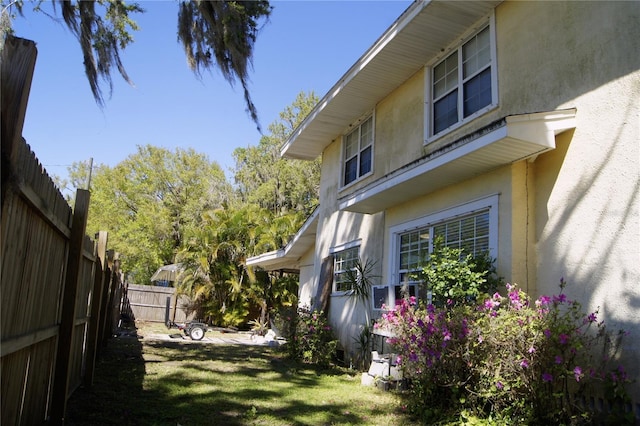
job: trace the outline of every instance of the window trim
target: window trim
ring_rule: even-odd
[[[484,17],[471,27],[462,37],[451,44],[439,55],[434,58],[425,65],[425,71],[424,76],[425,82],[424,89],[425,87],[424,100],[425,104],[424,113],[425,145],[426,145],[457,129],[492,110],[497,108],[499,104],[498,91],[498,68],[495,23],[495,14],[493,10],[489,15]],[[490,104],[476,111],[467,117],[462,113],[463,105],[458,104],[458,116],[459,120],[455,123],[435,134],[433,132],[434,125],[433,114],[434,103],[432,99],[433,79],[433,69],[454,52],[458,52],[462,50],[462,46],[488,26],[489,28],[490,51],[491,59],[490,63],[491,73],[491,93],[492,99]],[[464,84],[463,80],[459,79],[457,86],[460,94]],[[458,66],[461,71],[462,67],[460,62]]]
[[[343,134],[341,140],[342,144],[341,149],[340,188],[342,189],[351,186],[365,178],[373,174],[375,154],[375,114],[372,112],[364,115],[349,126],[349,127]],[[362,125],[371,118],[371,123],[372,135],[370,147],[371,147],[371,166],[368,172],[358,176],[349,183],[345,183],[345,169],[347,160],[346,155],[346,140],[347,136],[360,129]],[[356,170],[357,174],[359,172],[361,161],[361,148],[359,145],[358,148]]]
[[[498,216],[499,194],[493,194],[487,196],[431,213],[425,216],[395,225],[389,228],[389,239],[390,243],[387,267],[388,277],[388,285],[373,286],[377,288],[383,287],[387,287],[389,306],[395,306],[395,291],[393,287],[400,283],[395,282],[399,272],[398,260],[400,245],[400,236],[405,233],[425,227],[434,226],[439,223],[454,220],[460,217],[472,215],[477,212],[489,210],[489,253],[492,258],[497,258],[498,252]],[[381,308],[376,308],[374,299],[372,296],[372,308],[374,312],[381,312]]]
[[[361,249],[360,251],[362,239],[358,239],[353,241],[336,246],[330,248],[329,253],[334,256],[333,260],[334,264],[333,269],[332,288],[331,295],[345,295],[349,294],[354,290],[337,290],[335,278],[336,274],[335,265],[336,259],[336,255],[347,250],[354,249],[358,249],[358,258],[360,257]]]

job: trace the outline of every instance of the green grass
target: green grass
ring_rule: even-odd
[[[143,338],[150,333],[167,333],[166,327],[153,324],[143,324],[138,331],[139,337],[122,337],[111,339],[98,363],[93,388],[76,390],[68,402],[67,425],[345,425],[414,425],[402,410],[399,395],[360,385],[360,373],[339,368],[324,369],[287,360],[277,349],[259,346],[208,344],[186,340],[162,341]],[[207,332],[208,337],[215,336],[213,332]]]

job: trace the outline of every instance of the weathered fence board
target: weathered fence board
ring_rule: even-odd
[[[166,297],[171,297],[171,309],[170,318],[173,318],[173,308],[175,306],[175,288],[157,286],[129,284],[127,290],[127,302],[135,319],[154,322],[164,322],[165,318],[166,302]],[[191,300],[185,296],[181,295],[178,299],[175,320],[177,322],[184,322],[193,318],[193,314],[187,315],[188,310],[187,307]]]

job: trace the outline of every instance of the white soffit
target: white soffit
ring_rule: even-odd
[[[321,100],[285,143],[281,150],[282,157],[312,160],[318,157],[329,144],[343,133],[345,129],[363,114],[373,109],[377,103],[388,95],[413,75],[458,37],[497,6],[502,1],[439,1],[419,0],[412,4],[342,77]]]
[[[248,258],[246,261],[246,266],[258,266],[266,270],[293,269],[299,269],[298,262],[301,256],[311,248],[315,243],[318,220],[318,208],[316,208],[289,243],[284,248]]]
[[[477,132],[395,171],[339,199],[339,209],[362,213],[375,213],[453,184],[458,183],[507,164],[538,155],[549,150],[555,149],[555,135],[576,127],[575,109],[509,116]]]

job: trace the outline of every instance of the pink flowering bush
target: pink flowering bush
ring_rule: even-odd
[[[410,378],[409,407],[427,422],[452,411],[518,423],[580,424],[595,420],[582,399],[607,391],[609,399],[620,402],[625,399],[624,386],[628,381],[623,367],[612,363],[624,333],[610,334],[597,318],[598,311],[584,314],[579,303],[568,299],[563,292],[565,283],[561,280],[559,295],[541,297],[532,303],[528,295],[515,286],[506,284],[507,296],[497,293],[474,306],[454,304],[440,308],[417,303],[415,299],[407,299],[383,316],[376,326],[387,329],[395,335],[388,342],[393,344],[406,378]]]
[[[334,337],[332,329],[328,323],[323,311],[314,311],[302,307],[298,309],[296,318],[292,318],[293,323],[292,332],[286,346],[288,355],[292,358],[301,360],[305,362],[328,366],[335,356],[337,345],[337,341]]]

